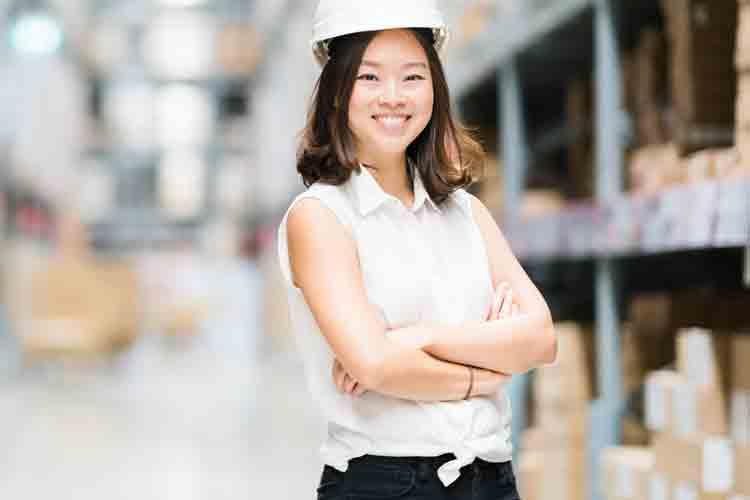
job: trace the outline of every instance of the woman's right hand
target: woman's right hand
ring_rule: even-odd
[[[490,321],[505,319],[520,314],[520,307],[514,299],[513,290],[507,282],[501,282],[497,287],[493,296],[493,300],[485,320]],[[481,395],[494,395],[506,384],[510,381],[512,375],[474,367],[474,387],[472,391],[472,396]]]
[[[472,397],[477,396],[491,396],[495,394],[505,385],[511,380],[511,375],[492,371],[474,367],[474,385],[471,394]]]

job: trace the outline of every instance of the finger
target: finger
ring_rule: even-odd
[[[498,315],[504,299],[505,295],[507,291],[507,283],[503,282],[498,285],[495,291],[493,298],[493,302],[489,317],[490,320],[498,319]]]
[[[513,291],[509,290],[506,296],[499,313],[499,316],[503,318],[510,316],[513,299]]]
[[[344,392],[346,393],[350,393],[352,392],[354,387],[357,383],[357,382],[354,378],[347,374],[346,373],[344,380]]]
[[[343,392],[344,385],[344,380],[346,373],[338,362],[334,369],[334,381],[336,388],[339,392]]]
[[[344,375],[341,373],[337,373],[334,379],[334,381],[336,388],[339,393],[343,393],[343,381]]]

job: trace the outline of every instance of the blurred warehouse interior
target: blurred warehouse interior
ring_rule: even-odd
[[[288,325],[285,294],[275,254],[276,228],[289,202],[304,188],[295,169],[297,143],[318,71],[308,48],[314,0],[0,0],[0,283],[0,443],[0,497],[213,499],[263,496],[282,499],[313,498],[321,467],[316,449],[326,428],[309,397]],[[525,500],[750,500],[750,293],[750,2],[739,0],[443,0],[452,33],[444,59],[456,111],[476,132],[489,153],[484,179],[470,188],[491,210],[520,260],[551,305],[560,340],[560,362],[512,381],[516,473]]]

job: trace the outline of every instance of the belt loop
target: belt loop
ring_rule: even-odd
[[[480,478],[481,478],[481,469],[479,461],[476,457],[472,463],[473,472],[475,477]]]

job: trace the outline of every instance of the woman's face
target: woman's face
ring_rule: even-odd
[[[348,110],[349,126],[354,135],[360,159],[384,154],[403,153],[412,141],[422,132],[429,122],[432,114],[434,96],[432,79],[427,57],[424,50],[411,31],[404,29],[382,31],[376,35],[367,48],[357,74]]]

